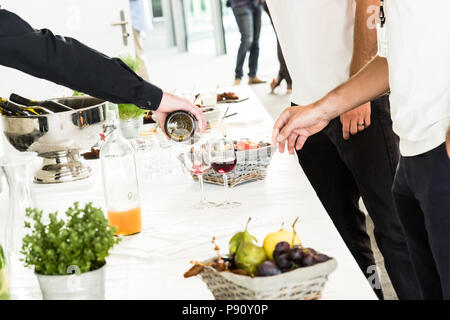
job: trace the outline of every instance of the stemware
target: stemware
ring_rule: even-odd
[[[188,150],[183,154],[185,168],[192,174],[196,175],[199,181],[201,192],[201,201],[194,205],[194,209],[204,209],[216,206],[216,203],[207,201],[206,196],[204,191],[203,174],[211,168],[211,161],[210,148],[208,142],[204,141],[200,141],[188,146]]]
[[[222,175],[224,183],[225,193],[225,201],[217,205],[219,208],[223,208],[225,209],[235,207],[241,205],[241,203],[229,200],[229,192],[228,175],[235,167],[237,161],[235,149],[233,140],[225,138],[223,138],[213,142],[211,145],[211,167],[218,173]]]

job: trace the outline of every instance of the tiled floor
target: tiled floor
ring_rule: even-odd
[[[160,26],[156,25],[154,30],[149,35],[144,43],[146,51],[150,80],[167,91],[180,90],[192,90],[196,88],[214,87],[218,85],[227,86],[233,84],[235,56],[239,43],[239,33],[227,34],[227,41],[228,55],[216,57],[210,54],[211,50],[206,53],[202,52],[203,47],[211,47],[211,40],[205,40],[190,44],[191,53],[177,53],[176,48],[166,48],[164,33]],[[276,56],[276,41],[271,25],[263,27],[260,45],[259,76],[269,81],[278,73],[278,62]],[[289,96],[285,94],[285,83],[271,95],[268,84],[252,86],[255,93],[274,119],[279,115],[282,110],[290,104]],[[385,270],[382,256],[376,246],[373,235],[373,224],[369,217],[367,223],[374,249],[377,264],[381,272],[382,285],[386,299],[393,299],[397,298]]]

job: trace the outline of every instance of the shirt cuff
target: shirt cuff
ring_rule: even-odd
[[[147,82],[146,81],[143,85],[142,91],[143,93],[140,99],[136,104],[139,107],[143,109],[149,110],[153,110],[153,111],[157,110],[160,104],[162,99],[163,93],[162,89]]]

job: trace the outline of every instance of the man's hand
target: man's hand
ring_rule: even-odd
[[[367,128],[371,123],[371,106],[370,102],[362,105],[352,110],[345,113],[340,116],[340,120],[342,124],[343,137],[346,141],[350,138],[350,134],[355,135],[360,132]]]
[[[299,106],[289,107],[284,110],[277,120],[273,128],[272,137],[272,145],[275,146],[278,142],[279,150],[282,154],[285,149],[286,141],[288,145],[288,150],[290,154],[294,154],[294,148],[300,150],[308,137],[320,131],[327,126],[329,122],[314,105],[309,105],[307,106]]]
[[[169,93],[164,92],[161,102],[158,108],[154,113],[157,115],[162,131],[166,134],[164,129],[164,125],[167,115],[173,111],[182,110],[186,111],[194,115],[197,120],[197,125],[201,133],[206,130],[206,121],[202,112],[201,109],[191,103],[191,102],[184,98],[179,97]]]

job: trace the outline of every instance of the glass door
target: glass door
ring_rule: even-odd
[[[162,1],[160,0],[151,0],[151,6],[153,15],[153,19],[159,19],[163,18],[164,14],[163,16]]]
[[[215,55],[214,29],[214,25],[212,20],[213,14],[212,16],[211,0],[184,0],[184,4],[186,20],[186,30],[188,42],[188,51],[194,53],[210,54]]]

